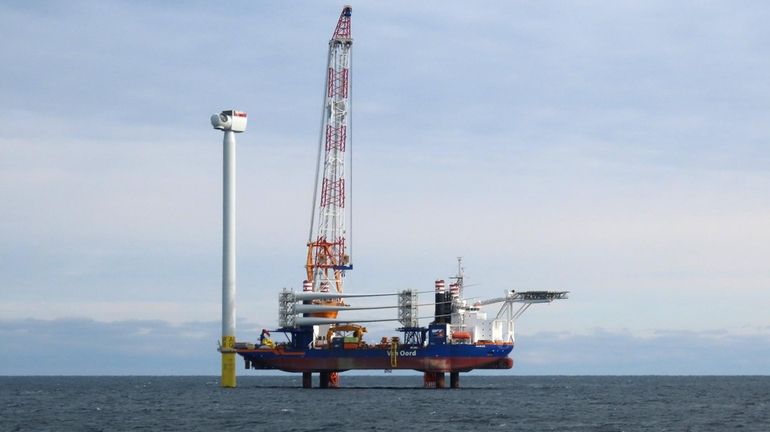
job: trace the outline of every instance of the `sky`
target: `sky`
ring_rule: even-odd
[[[570,299],[530,308],[518,322],[514,374],[770,374],[770,39],[770,5],[756,1],[478,2],[354,2],[353,6],[353,270],[346,276],[346,290],[362,293],[431,288],[434,280],[454,275],[457,256],[463,256],[471,297],[494,298],[507,290],[570,290]],[[0,374],[217,374],[221,284],[221,134],[211,129],[209,115],[229,107],[249,112],[249,131],[238,136],[238,340],[257,339],[259,329],[277,326],[277,293],[282,287],[301,289],[311,208],[327,45],[343,3],[327,1],[267,2],[38,2],[0,4],[0,172]],[[392,334],[392,324],[369,325],[370,338]]]

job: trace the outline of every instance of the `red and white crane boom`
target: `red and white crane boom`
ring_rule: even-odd
[[[353,41],[351,37],[351,6],[344,6],[329,44],[323,108],[310,230],[307,245],[306,274],[306,287],[315,292],[329,292],[333,286],[337,293],[343,292],[343,281],[344,271],[352,269],[350,240],[351,202],[351,51]]]

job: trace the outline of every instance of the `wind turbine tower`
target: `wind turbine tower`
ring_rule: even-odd
[[[214,128],[224,132],[223,147],[223,261],[222,284],[222,335],[220,347],[221,357],[221,386],[231,388],[236,386],[235,357],[235,320],[236,268],[236,245],[235,236],[236,214],[235,208],[236,182],[236,146],[235,133],[240,133],[246,131],[247,121],[247,113],[230,109],[211,116],[211,123]]]

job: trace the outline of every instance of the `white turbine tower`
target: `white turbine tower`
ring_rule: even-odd
[[[211,116],[211,123],[214,128],[224,132],[223,147],[223,261],[222,284],[222,336],[220,350],[222,355],[221,364],[221,387],[236,387],[235,359],[235,305],[236,283],[236,255],[235,228],[236,218],[235,205],[236,183],[236,148],[235,133],[245,132],[247,123],[247,113],[230,109]]]

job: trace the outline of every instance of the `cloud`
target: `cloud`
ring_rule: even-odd
[[[514,355],[517,371],[527,375],[553,374],[624,375],[628,374],[677,375],[764,375],[770,373],[770,333],[763,331],[742,334],[717,330],[705,331],[674,331],[658,330],[639,335],[629,331],[614,331],[596,330],[587,334],[549,332],[518,335]]]
[[[464,255],[476,297],[492,297],[504,289],[569,289],[574,297],[564,305],[527,315],[526,329],[644,329],[651,325],[694,330],[768,324],[770,232],[768,125],[765,119],[770,61],[767,51],[769,8],[763,4],[747,8],[662,2],[510,3],[473,8],[462,2],[364,4],[354,8],[355,270],[346,277],[351,290],[368,292],[430,286],[433,279],[452,275],[455,255]],[[0,70],[0,194],[0,310],[5,318],[163,319],[176,323],[217,314],[220,261],[220,137],[208,128],[208,114],[231,105],[250,112],[250,130],[239,138],[239,305],[243,315],[275,321],[275,294],[283,285],[297,288],[302,278],[326,42],[339,9],[323,3],[241,5],[235,9],[201,2],[181,8],[162,4],[79,2],[0,4],[0,56],[14,60]]]
[[[216,349],[219,326],[217,322],[192,322],[174,325],[161,321],[126,321],[100,322],[83,319],[63,319],[59,320],[20,320],[0,322],[0,346],[2,346],[0,375],[86,375],[199,374],[205,371],[207,362],[212,365],[211,373],[215,373],[218,356]]]

